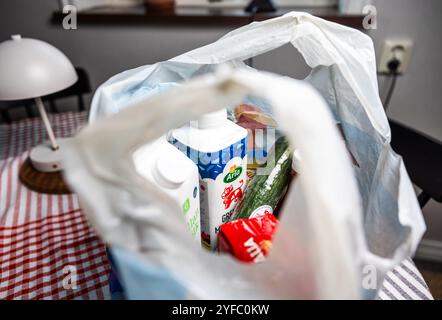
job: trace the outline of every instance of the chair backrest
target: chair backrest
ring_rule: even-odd
[[[411,180],[428,196],[438,202],[442,202],[442,144],[421,134],[414,130],[390,119],[390,124],[392,135],[391,145],[394,151],[402,156]],[[425,205],[426,202],[420,205]]]
[[[82,68],[77,67],[76,70],[78,77],[78,81],[73,85],[61,91],[43,97],[43,101],[48,101],[52,111],[57,112],[56,105],[56,100],[73,96],[78,96],[78,102],[79,110],[82,111],[86,109],[84,104],[83,95],[86,94],[91,93],[91,87],[88,75],[86,71]]]
[[[86,109],[83,97],[83,95],[90,93],[92,90],[88,74],[83,68],[77,67],[75,69],[78,76],[78,81],[70,87],[55,93],[42,97],[43,101],[48,103],[49,108],[51,112],[57,113],[60,110],[58,110],[56,101],[60,99],[76,96],[78,100],[78,108],[81,112]],[[37,114],[34,109],[34,103],[33,99],[24,99],[26,100],[6,101],[0,101],[0,114],[5,122],[10,123],[12,119],[8,111],[13,108],[24,107],[28,117],[35,117]]]

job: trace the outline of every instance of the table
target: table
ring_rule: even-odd
[[[27,156],[30,148],[46,139],[44,127],[39,119],[28,119],[8,125],[0,125],[0,299],[103,299],[110,298],[108,279],[110,269],[104,245],[88,223],[81,211],[76,195],[49,195],[32,192],[18,181],[18,169]],[[87,114],[83,113],[64,113],[50,116],[56,136],[61,137],[72,135],[78,127],[87,121]],[[76,275],[76,289],[73,285]]]
[[[83,215],[76,195],[49,195],[32,192],[18,181],[18,169],[27,156],[30,148],[46,139],[44,127],[38,118],[17,121],[9,125],[0,125],[0,299],[110,299],[109,280],[110,266],[107,258],[105,246],[89,224]],[[433,299],[424,280],[411,259],[407,259],[388,273],[379,294],[379,299]],[[61,137],[71,136],[88,121],[86,111],[77,113],[65,113],[49,115],[56,136]],[[76,288],[72,280],[76,275]]]

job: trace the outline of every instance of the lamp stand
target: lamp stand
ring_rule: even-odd
[[[58,142],[56,139],[53,131],[41,97],[35,98],[35,102],[46,129],[49,139],[49,141],[37,146],[32,149],[29,156],[33,167],[38,171],[47,173],[61,171],[63,168],[62,163],[62,159],[60,149],[60,144],[66,139],[58,139]]]
[[[44,124],[49,138],[51,143],[51,147],[53,151],[55,151],[59,149],[59,145],[58,145],[47,115],[43,102],[40,96],[34,99],[34,100],[37,106],[39,112]]]
[[[29,156],[22,164],[19,171],[19,179],[25,186],[34,191],[51,194],[66,194],[71,193],[68,186],[65,182],[61,170],[63,169],[62,162],[62,158],[61,154],[63,149],[63,144],[66,139],[61,138],[56,139],[43,103],[42,99],[39,97],[34,99],[50,140],[31,149]]]

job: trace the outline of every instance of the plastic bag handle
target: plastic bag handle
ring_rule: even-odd
[[[291,12],[282,16],[257,23],[255,22],[237,29],[225,35],[217,41],[210,44],[183,54],[170,60],[171,61],[201,64],[217,64],[235,60],[243,61],[247,59],[272,50],[291,42],[295,31],[295,27],[300,23],[300,19],[305,16],[313,17],[309,14],[301,12]]]
[[[296,48],[310,67],[337,65],[354,93],[361,103],[375,129],[388,141],[390,141],[390,127],[379,96],[377,84],[376,65],[372,40],[368,36],[357,30],[316,17],[304,12],[297,12],[293,11],[281,16],[261,22],[255,22],[230,32],[215,42],[188,52],[172,59],[169,61],[196,64],[219,64],[234,61],[242,61],[267,52],[290,43]]]

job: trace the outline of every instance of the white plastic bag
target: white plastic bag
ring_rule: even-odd
[[[134,263],[127,253],[116,248],[115,255],[129,295],[134,287],[144,283],[144,297],[209,298],[359,298],[359,271],[366,252],[363,235],[359,197],[349,158],[326,104],[311,86],[300,81],[269,74],[243,70],[230,72],[208,75],[180,87],[139,102],[134,106],[84,129],[69,145],[65,161],[68,179],[78,193],[91,220],[105,240],[113,245],[141,252],[141,263]],[[258,265],[245,265],[227,256],[215,256],[191,242],[179,209],[172,206],[168,196],[143,179],[134,169],[132,155],[135,150],[164,132],[204,113],[217,110],[220,105],[240,103],[248,93],[264,98],[274,107],[276,119],[291,140],[303,154],[302,171],[297,192],[302,194],[303,199],[282,210],[281,224],[271,254],[265,263]],[[165,281],[172,287],[166,294],[159,296],[155,280],[162,289]],[[144,272],[135,272],[143,265]],[[328,165],[322,165],[326,156]]]
[[[114,77],[100,87],[94,98],[91,111],[91,122],[104,118],[129,106],[149,101],[148,97],[197,76],[214,70],[218,64],[227,63],[237,68],[248,69],[242,61],[246,59],[271,50],[291,42],[298,50],[312,69],[311,74],[305,80],[314,86],[323,96],[336,121],[341,123],[348,146],[360,167],[355,171],[363,212],[362,225],[365,232],[360,231],[358,221],[350,219],[351,223],[346,223],[354,249],[352,259],[361,268],[367,265],[376,266],[377,288],[381,285],[384,273],[402,259],[413,254],[425,228],[417,201],[402,161],[390,148],[390,130],[378,93],[374,52],[371,39],[359,31],[320,19],[305,13],[293,13],[263,22],[251,24],[231,32],[216,42],[168,61],[127,71]],[[117,244],[133,245],[134,241],[129,241],[131,228],[126,225],[127,231],[118,236],[119,231],[111,234],[107,231],[121,228],[121,219],[115,216],[115,202],[110,198],[121,196],[121,181],[115,181],[115,186],[101,183],[101,178],[91,183],[106,190],[105,194],[86,200],[86,204],[93,206],[93,201],[102,203],[100,209],[88,211],[94,219],[99,219],[96,224],[105,239]],[[187,107],[175,110],[174,118],[183,120],[177,124],[174,119],[165,119],[159,128],[163,130],[180,124],[186,119],[195,118],[208,108]],[[124,118],[112,122],[116,127],[115,133],[108,132],[114,137],[121,133],[121,144],[131,146],[144,141],[140,135],[128,136],[120,132],[117,127],[124,126]],[[72,154],[75,160],[87,167],[81,169],[76,165],[78,171],[99,172],[104,170],[94,155],[88,164],[79,160],[79,155]],[[305,94],[290,88],[285,94],[275,85],[271,89],[280,92],[283,98],[281,105],[295,93],[299,102]],[[158,119],[164,110],[145,107],[137,116],[143,114],[149,119]],[[349,296],[348,292],[342,296],[326,285],[329,289],[313,290],[316,296],[324,297]],[[342,191],[343,200],[334,204],[340,206],[357,201]],[[333,275],[347,274],[330,267],[328,276],[323,281],[332,281]],[[320,203],[326,195],[318,193],[310,199],[305,195],[308,207],[315,197]],[[121,201],[119,211],[133,208],[129,201]],[[328,183],[326,178],[313,180],[316,186]],[[320,160],[325,167],[329,166],[328,156],[323,156]],[[312,118],[310,125],[321,127],[320,120]],[[375,290],[364,291],[364,297],[373,297]],[[310,102],[305,100],[304,112],[310,111]],[[126,256],[121,261],[130,261],[126,251],[117,251]],[[73,179],[72,170],[68,164],[68,178]],[[336,291],[347,286],[337,285],[335,278]],[[318,228],[318,220],[314,222],[312,228]],[[299,121],[308,121],[305,114]],[[162,201],[161,195],[151,198]],[[296,265],[301,271],[305,265]],[[307,137],[309,130],[304,132],[303,137]],[[323,236],[329,233],[322,228]],[[318,243],[328,242],[327,237]],[[341,176],[342,181],[349,181]],[[77,185],[75,178],[72,185]],[[324,269],[322,275],[328,273]]]

